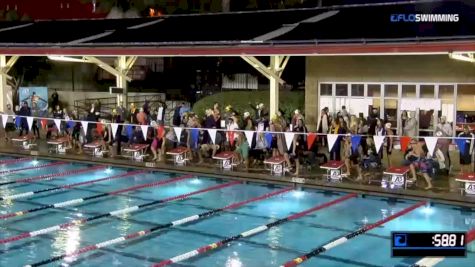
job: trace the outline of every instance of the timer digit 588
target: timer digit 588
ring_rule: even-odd
[[[392,232],[392,255],[395,257],[412,257],[410,256],[419,257],[431,256],[448,257],[462,257],[466,256],[466,232]]]

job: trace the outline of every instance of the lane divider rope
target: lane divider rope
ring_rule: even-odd
[[[427,201],[421,201],[392,215],[385,218],[375,223],[364,226],[353,232],[343,236],[331,241],[324,245],[317,248],[306,254],[296,258],[281,265],[281,267],[291,267],[296,266],[307,260],[320,254],[344,243],[351,239],[360,235],[390,221],[406,214],[418,208],[427,204]]]
[[[240,184],[242,183],[238,181],[235,181],[221,184],[177,196],[155,201],[132,207],[126,208],[84,219],[78,220],[44,229],[44,232],[37,234],[37,235],[68,228],[75,225],[83,225],[86,223],[97,219],[120,215],[154,205],[177,200],[183,200],[194,195],[208,192]],[[45,265],[65,258],[81,254],[120,242],[124,241],[126,237],[120,237],[111,240],[84,247],[72,252],[53,257],[42,261],[24,266],[27,267],[33,267]],[[145,235],[146,231],[141,231],[136,233],[127,235],[129,239]],[[159,229],[161,229],[162,225],[158,225]],[[159,230],[157,229],[153,231]]]
[[[129,178],[136,174],[145,173],[148,171],[144,170],[137,170],[139,171],[134,171],[108,177],[92,180],[76,183],[60,186],[44,189],[40,190],[21,193],[16,194],[12,195],[7,195],[0,197],[0,201],[11,200],[19,199],[46,192],[50,192],[59,190],[64,189],[69,189],[80,186],[93,184],[96,183],[106,181],[123,178]]]
[[[218,248],[230,243],[239,239],[248,237],[262,232],[274,227],[292,220],[294,220],[304,216],[308,214],[331,206],[352,198],[357,197],[357,193],[352,193],[334,200],[297,213],[290,216],[279,219],[271,223],[265,224],[241,233],[237,235],[233,236],[211,244],[209,244],[199,248],[174,257],[153,265],[153,267],[160,267],[183,261]]]
[[[75,205],[91,200],[113,195],[117,195],[123,193],[137,190],[145,188],[154,187],[176,182],[186,179],[191,178],[193,175],[185,175],[179,177],[165,180],[161,181],[138,185],[130,187],[115,191],[102,193],[86,197],[69,200],[61,202],[45,205],[27,210],[20,211],[2,215],[0,215],[0,220],[17,217],[49,209],[57,208],[61,208],[69,206]]]
[[[66,229],[72,226],[77,225],[83,225],[91,221],[112,216],[118,216],[127,213],[135,211],[142,208],[138,206],[134,206],[98,215],[92,217],[60,224],[54,226],[48,227],[38,230],[24,233],[4,239],[0,239],[0,244],[4,244],[9,243],[31,237],[42,235],[60,230]],[[154,229],[157,227],[151,228],[155,230],[145,230],[148,232],[153,232],[160,229],[164,229],[170,227],[190,222],[209,216],[213,215],[219,212],[240,207],[249,203],[254,202],[268,198],[277,195],[285,193],[293,189],[291,187],[287,188],[270,193],[254,198],[244,201],[229,205],[225,207],[216,209],[192,216],[166,224],[160,225],[160,228]]]
[[[425,257],[409,267],[431,267],[436,265],[441,262],[446,258],[444,257]],[[468,244],[471,242],[475,240],[475,228],[474,228],[467,232],[466,237],[466,244]]]
[[[68,163],[66,162],[51,162],[53,163],[49,163],[33,166],[25,167],[16,169],[0,171],[0,175],[1,175],[18,172],[27,170],[44,168],[52,166],[63,165]]]
[[[51,180],[59,177],[76,174],[93,171],[106,168],[105,166],[99,165],[100,166],[96,166],[87,168],[68,171],[59,173],[49,174],[42,175],[34,177],[21,179],[17,180],[14,180],[0,183],[0,187],[3,186],[12,184],[23,183],[27,183],[40,180]]]
[[[16,163],[25,161],[29,161],[32,159],[28,157],[24,157],[26,158],[16,158],[10,159],[0,160],[0,164],[5,164]]]

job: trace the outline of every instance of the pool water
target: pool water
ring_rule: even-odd
[[[53,262],[49,266],[148,266],[276,220],[336,199],[347,193],[327,192],[306,189],[302,191],[294,190],[201,219],[192,223],[170,228],[104,248]],[[225,246],[171,266],[203,266],[250,267],[278,266],[336,238],[352,232],[364,225],[383,219],[416,203],[408,200],[392,201],[384,198],[359,196],[325,208],[295,220],[289,221],[250,237],[240,239]],[[193,195],[188,198],[147,207],[118,217],[108,217],[92,221],[86,224],[5,244],[0,244],[0,266],[21,266],[34,263],[91,245],[221,207],[276,191],[283,187],[240,183]],[[395,219],[305,262],[300,266],[409,266],[421,258],[391,258],[390,231],[465,231],[475,228],[475,214],[469,210],[453,206],[435,204],[431,207],[422,207]],[[48,209],[0,221],[0,239],[53,226],[59,224],[161,199],[177,196],[219,185],[224,185],[231,181],[198,176],[158,186],[144,188],[117,195],[110,195],[62,208]],[[183,175],[156,171],[148,171],[128,177],[84,185],[65,190],[46,192],[15,200],[0,201],[0,215],[31,209],[41,206],[99,194],[179,177]],[[51,180],[12,184],[0,187],[0,197],[102,178],[134,171],[126,168],[111,168],[57,177]],[[67,164],[13,172],[0,176],[1,182],[72,170],[89,169],[89,164]],[[446,259],[436,266],[475,266],[475,242],[471,242],[466,258]],[[0,164],[0,170],[11,170],[32,166],[32,161],[25,161],[6,166]],[[44,160],[38,160],[40,165],[52,162]],[[9,157],[0,157],[2,161]]]

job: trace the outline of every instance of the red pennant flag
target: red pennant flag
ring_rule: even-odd
[[[308,150],[311,150],[311,146],[312,147],[314,142],[318,139],[318,136],[314,133],[309,133],[307,136],[307,142]]]
[[[165,130],[163,125],[161,125],[157,127],[158,136],[159,138],[163,138],[165,133]]]
[[[411,140],[411,137],[406,136],[402,136],[400,139],[401,147],[401,151],[405,152],[406,151]]]
[[[227,132],[228,136],[229,142],[231,146],[234,146],[235,139],[234,138],[234,133],[233,131],[229,131]]]
[[[43,119],[40,121],[43,129],[46,129],[47,127],[47,120],[45,119]]]
[[[99,122],[100,123],[96,123],[96,129],[98,133],[102,135],[104,129],[103,128],[103,124]]]

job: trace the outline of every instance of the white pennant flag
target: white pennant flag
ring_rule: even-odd
[[[29,130],[31,131],[33,122],[33,117],[29,117],[29,116],[25,119],[27,119],[27,122]]]
[[[162,121],[163,119],[163,107],[159,107],[158,111],[157,120],[158,121]]]
[[[3,114],[1,115],[2,117],[3,128],[6,128],[6,124],[8,120],[9,115]]]
[[[217,130],[215,129],[209,129],[207,130],[209,135],[210,135],[211,141],[212,139],[212,141],[214,145],[216,140],[216,136]]]
[[[385,136],[379,136],[375,135],[374,137],[373,135],[373,139],[375,144],[376,151],[378,154],[380,150],[382,145],[383,145],[385,138]]]
[[[253,146],[252,145],[253,138],[254,134],[254,131],[250,131],[248,130],[243,132],[245,132],[245,135],[248,142],[249,147]]]
[[[86,134],[87,136],[88,124],[89,122],[87,121],[81,121],[81,124],[83,128],[85,136]],[[55,122],[56,124],[56,119]]]
[[[150,126],[146,125],[140,125],[143,135],[145,141],[147,139],[147,135],[148,127]]]
[[[290,150],[291,145],[293,141],[295,134],[296,133],[290,132],[285,132],[284,135],[285,135],[285,139],[288,151],[289,150]]]
[[[328,142],[328,146],[329,152],[331,151],[337,140],[339,136],[338,134],[328,134],[327,137]]]
[[[118,125],[117,123],[111,123],[112,136],[114,140],[117,132],[118,126]]]
[[[173,127],[175,134],[177,138],[177,141],[180,142],[181,138],[182,128],[180,127]]]
[[[426,145],[427,145],[428,151],[431,156],[433,155],[438,139],[437,137],[424,137]]]
[[[58,130],[59,131],[60,131],[61,121],[60,119],[54,119],[54,122]]]

